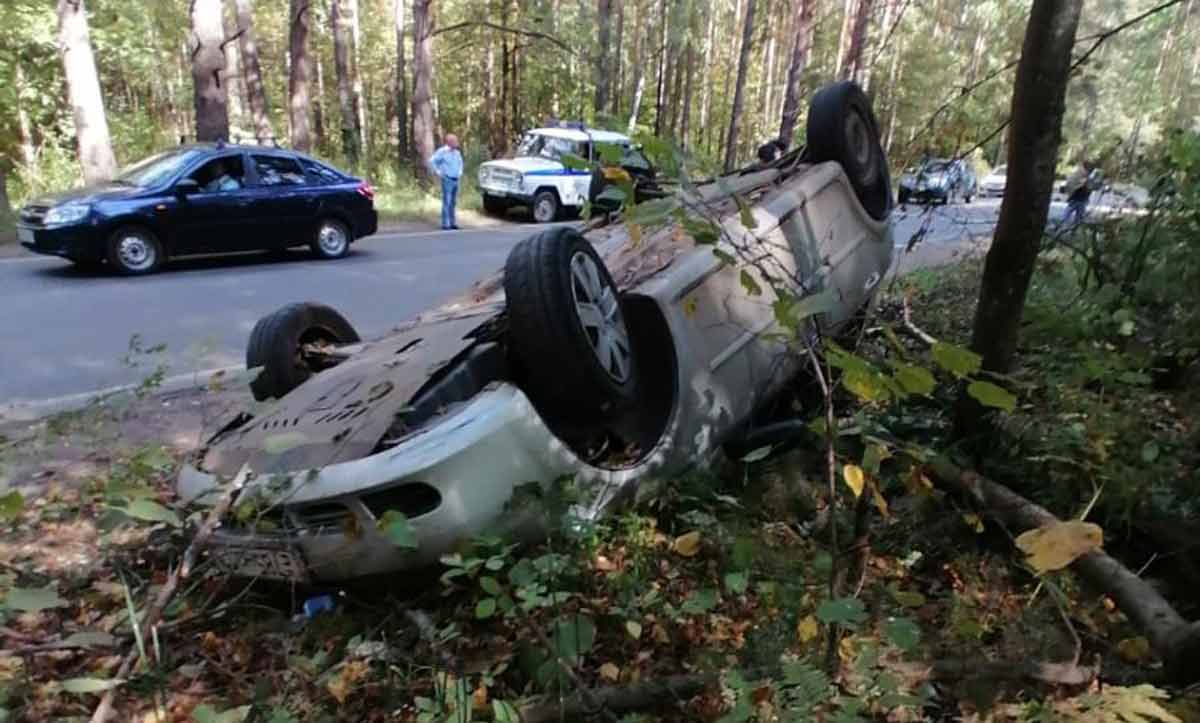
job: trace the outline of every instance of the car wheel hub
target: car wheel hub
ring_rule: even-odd
[[[618,382],[623,383],[630,378],[632,363],[628,333],[620,308],[616,291],[612,286],[604,282],[594,259],[586,253],[576,251],[570,262],[571,282],[575,311],[597,359],[608,375]]]
[[[152,247],[144,238],[134,235],[122,237],[118,243],[118,255],[123,264],[131,270],[145,270],[153,265],[155,258],[155,253]]]
[[[333,224],[326,224],[321,227],[318,236],[318,243],[323,251],[329,254],[334,255],[340,254],[344,249],[346,245],[346,236],[342,229],[338,226]]]
[[[552,202],[546,198],[537,203],[535,213],[538,221],[548,221],[552,219],[554,210]]]
[[[863,117],[858,112],[851,112],[847,118],[845,132],[850,151],[861,171],[861,182],[866,183],[872,182],[877,173],[876,165],[871,140],[871,134]]]

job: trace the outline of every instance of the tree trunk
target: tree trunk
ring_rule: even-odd
[[[358,169],[362,149],[361,129],[354,97],[352,70],[352,42],[350,18],[345,5],[346,0],[331,0],[330,9],[330,19],[335,51],[334,55],[340,114],[342,147],[346,162],[352,168]]]
[[[21,150],[21,158],[27,173],[37,173],[36,152],[30,119],[22,100],[22,93],[25,86],[23,65],[19,56],[14,61],[15,108],[17,117],[18,142]]]
[[[325,142],[326,134],[326,127],[324,111],[324,100],[326,96],[326,88],[324,80],[324,64],[319,57],[314,65],[317,87],[317,92],[313,101],[313,129],[316,144],[320,146]]]
[[[84,0],[59,0],[57,8],[59,47],[63,63],[69,99],[73,109],[78,155],[84,178],[89,183],[111,179],[116,173],[117,167],[111,144],[102,95],[91,46]],[[216,29],[220,32],[220,17],[219,12],[216,18]]]
[[[603,113],[609,103],[609,96],[610,70],[609,63],[612,5],[611,0],[597,0],[597,48],[594,60],[594,79],[595,91],[593,109],[596,114]]]
[[[249,116],[249,99],[239,56],[240,51],[236,39],[238,35],[238,16],[231,3],[230,12],[223,13],[224,37],[230,40],[223,43],[224,64],[222,74],[226,87],[228,106],[228,114],[232,135],[231,140],[239,141],[237,137],[245,126]],[[128,93],[128,83],[126,89]]]
[[[982,364],[985,371],[1004,374],[1011,370],[1025,299],[1047,218],[1061,139],[1062,121],[1073,46],[1083,0],[1033,0],[1014,85],[1009,128],[1008,181],[992,243],[985,262],[971,345],[983,357]],[[955,429],[960,436],[978,431],[983,409],[964,392],[959,398]]]
[[[311,0],[290,0],[289,13],[289,54],[290,62],[288,90],[291,145],[295,150],[306,153],[310,152],[313,146],[309,117],[310,93],[309,81],[311,69],[308,47],[308,38],[311,19]]]
[[[191,17],[194,44],[192,50],[192,69],[196,118],[196,138],[200,141],[213,141],[219,139],[228,139],[229,127],[226,86],[222,77],[224,66],[223,44],[222,0],[192,0]]]
[[[636,51],[635,56],[634,75],[629,118],[627,126],[627,134],[633,134],[636,128],[645,89],[647,57],[651,38],[649,31],[644,21],[645,13],[644,14],[645,4],[639,1],[638,8],[639,25],[643,28],[643,32],[638,32],[635,36]]]
[[[724,167],[726,172],[731,172],[734,168],[738,159],[737,149],[744,99],[745,85],[753,42],[754,17],[756,0],[748,0],[746,10],[740,54],[734,91],[734,95],[726,141]]]
[[[684,71],[685,78],[682,104],[679,136],[682,147],[685,151],[690,147],[689,137],[690,131],[691,110],[694,88],[694,74],[693,70],[694,60],[694,51],[690,39],[686,46],[685,55]]]
[[[352,101],[361,148],[361,154],[365,157],[370,155],[371,137],[369,121],[370,115],[367,108],[361,68],[361,38],[359,0],[346,0],[345,16],[351,29],[350,58],[351,56],[350,74],[352,81]]]
[[[785,145],[790,147],[801,108],[800,87],[801,77],[808,65],[812,47],[814,20],[814,7],[816,0],[795,0],[794,8],[796,33],[788,69],[784,101],[779,136]]]
[[[397,124],[397,144],[398,164],[403,165],[410,160],[406,57],[405,48],[405,0],[395,0],[394,5],[396,42],[395,97]]]
[[[235,3],[239,40],[243,78],[249,98],[250,110],[254,124],[256,136],[260,142],[275,138],[270,120],[267,100],[263,83],[253,23],[251,0],[235,0]]]
[[[845,58],[842,63],[842,78],[858,82],[861,77],[863,49],[865,45],[869,21],[873,6],[874,0],[858,0],[857,9],[854,15],[852,30]]]
[[[12,218],[13,214],[13,210],[7,189],[8,171],[7,165],[4,161],[0,161],[0,217],[6,220]]]
[[[616,15],[612,60],[612,85],[610,114],[616,116],[620,111],[620,104],[623,81],[624,66],[623,59],[623,45],[625,20],[624,7],[624,0],[612,0]]]
[[[854,19],[857,0],[844,0],[842,20],[836,59],[835,78],[844,78],[844,60],[848,47]]]
[[[775,117],[772,110],[773,100],[772,87],[775,73],[776,43],[775,22],[766,28],[766,41],[765,56],[762,68],[762,88],[760,104],[760,116],[763,128],[769,128],[773,123]],[[773,17],[769,0],[767,5],[764,9],[764,15],[769,18]]]
[[[710,109],[712,90],[712,81],[714,74],[711,70],[711,65],[715,28],[715,20],[717,13],[716,0],[708,0],[706,7],[706,29],[701,56],[701,67],[704,71],[702,79],[702,85],[698,124],[701,136],[706,135],[710,116]]]
[[[430,6],[434,0],[413,0],[413,73],[414,79],[412,99],[413,137],[417,156],[415,160],[418,178],[427,181],[429,177],[428,164],[434,151],[434,136],[432,102],[432,83],[433,69]]]
[[[658,136],[662,136],[666,97],[665,94],[666,78],[668,71],[667,64],[668,54],[667,50],[668,38],[668,31],[667,0],[659,0],[659,20],[658,31],[660,44],[658,50],[656,99],[654,133]]]

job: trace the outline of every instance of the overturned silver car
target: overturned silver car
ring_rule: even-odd
[[[289,305],[260,321],[250,337],[246,366],[262,369],[252,386],[257,398],[278,398],[261,412],[240,414],[217,433],[182,472],[177,485],[182,499],[213,503],[230,479],[248,480],[241,499],[258,500],[252,514],[238,515],[214,536],[209,554],[237,574],[275,578],[337,580],[422,566],[499,522],[516,488],[572,475],[587,495],[578,515],[599,517],[650,475],[694,465],[746,432],[752,418],[801,372],[801,356],[789,352],[772,307],[780,288],[759,277],[760,289],[744,280],[769,266],[801,295],[824,291],[836,301],[811,326],[835,334],[866,307],[892,260],[891,188],[874,116],[859,87],[844,82],[824,89],[811,100],[806,146],[763,166],[676,192],[680,205],[715,209],[722,233],[715,245],[695,242],[684,224],[673,223],[639,239],[640,230],[618,223],[583,232],[560,226],[525,240],[513,249],[502,272],[480,282],[461,298],[413,319],[385,338],[363,344],[345,318],[318,303]],[[392,510],[405,516],[415,545],[396,546],[378,524]],[[739,268],[726,262],[736,249],[754,249],[757,264]]]

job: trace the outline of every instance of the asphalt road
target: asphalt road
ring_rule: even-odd
[[[140,382],[161,365],[169,378],[241,365],[247,336],[258,318],[286,303],[315,299],[341,310],[365,338],[383,334],[397,323],[462,291],[474,281],[501,266],[510,248],[537,229],[530,225],[513,225],[455,232],[383,233],[356,243],[351,255],[338,261],[318,261],[297,250],[281,261],[261,255],[183,260],[170,264],[164,272],[149,277],[127,278],[78,271],[62,260],[26,254],[0,261],[0,408]],[[923,245],[958,247],[972,235],[986,235],[995,222],[999,199],[982,199],[971,204],[929,209],[910,205],[896,212],[895,244],[903,248],[915,232],[926,226]],[[144,349],[165,345],[163,352],[129,354],[134,334]],[[1052,213],[1062,214],[1061,203]]]

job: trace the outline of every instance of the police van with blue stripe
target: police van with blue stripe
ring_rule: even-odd
[[[577,212],[589,196],[592,177],[591,171],[567,168],[562,161],[564,156],[570,154],[592,162],[599,160],[599,146],[610,144],[618,146],[627,152],[633,149],[629,136],[614,132],[589,128],[580,123],[564,122],[528,131],[522,137],[514,158],[490,161],[481,164],[478,173],[478,184],[482,194],[484,209],[490,213],[503,215],[513,206],[525,206],[531,209],[534,220],[540,223],[551,222],[571,212]]]

